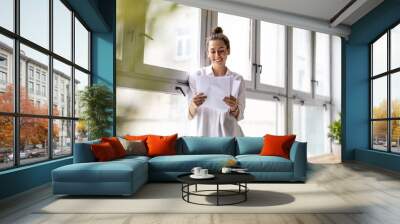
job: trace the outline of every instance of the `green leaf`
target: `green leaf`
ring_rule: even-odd
[[[339,119],[334,121],[328,126],[329,130],[328,137],[333,139],[334,140],[338,141],[340,145],[342,143],[341,140],[341,134],[342,136],[341,129],[341,114],[339,114],[340,118]]]
[[[88,129],[89,135],[89,139],[97,139],[97,138],[109,136],[107,129],[112,126],[113,104],[113,95],[110,89],[104,85],[100,84],[94,84],[93,86],[87,87],[79,93],[80,98],[79,105],[82,109],[82,113],[81,118],[86,122]]]

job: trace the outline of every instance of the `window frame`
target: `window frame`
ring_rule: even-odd
[[[330,124],[332,120],[332,112],[333,106],[327,102],[325,103],[322,102],[317,100],[313,101],[306,101],[292,100],[291,106],[292,108],[292,113],[293,113],[295,105],[301,107],[322,107],[322,108],[325,112],[328,111],[329,115],[327,123]],[[292,131],[294,131],[294,116],[291,116],[290,119],[292,120],[288,121],[291,123],[292,127]],[[325,126],[325,130],[318,130],[321,131],[325,131],[324,136],[327,136],[328,132],[328,126]],[[308,154],[308,156],[312,157],[317,155]],[[330,148],[330,152],[332,152],[332,148]],[[324,144],[328,143],[324,141]]]
[[[49,45],[48,49],[20,35],[20,0],[13,0],[14,19],[14,30],[12,31],[0,26],[0,35],[10,38],[13,42],[12,62],[12,67],[11,71],[14,79],[14,100],[13,98],[14,108],[12,112],[0,112],[0,116],[4,117],[11,116],[13,120],[13,165],[9,167],[0,168],[0,172],[30,165],[42,163],[48,161],[71,157],[74,151],[75,135],[75,130],[76,122],[80,118],[74,116],[74,107],[71,108],[72,112],[71,116],[53,116],[53,58],[67,65],[71,66],[71,84],[75,79],[75,68],[89,76],[89,87],[92,83],[91,54],[91,38],[92,32],[83,20],[72,8],[65,0],[59,0],[71,13],[70,22],[72,27],[71,34],[71,59],[64,58],[53,51],[53,23],[54,19],[53,8],[53,2],[58,0],[49,0]],[[48,128],[47,143],[53,143],[53,122],[59,120],[71,121],[72,128],[71,139],[70,154],[59,156],[53,156],[54,149],[53,144],[48,144],[46,149],[48,153],[41,161],[33,162],[21,163],[20,152],[20,118],[42,118],[47,119]],[[48,65],[47,77],[45,88],[45,94],[47,97],[48,111],[45,115],[22,113],[20,111],[20,90],[21,80],[20,67],[21,63],[20,48],[21,43],[22,44],[47,56],[49,60]],[[88,32],[88,69],[83,68],[75,63],[74,52],[75,54],[75,28],[74,21],[75,17],[81,23]],[[32,81],[34,86],[38,84],[40,83],[40,94],[34,94],[35,96],[42,97],[42,81],[41,76],[43,71],[33,67],[33,70],[30,70],[31,66],[26,62],[26,82]],[[75,92],[74,85],[72,85],[70,92],[75,96]],[[33,80],[30,76],[30,71],[33,71]],[[36,79],[36,72],[39,72],[39,79]],[[75,98],[72,96],[72,106],[75,102]],[[27,92],[29,87],[27,83]],[[35,86],[33,91],[36,92]]]
[[[283,133],[281,134],[287,134],[288,132],[288,128],[287,130],[288,125],[288,121],[287,117],[288,111],[287,103],[288,105],[288,100],[286,96],[275,93],[264,92],[252,89],[246,89],[246,99],[252,99],[256,100],[265,101],[275,102],[277,101],[282,103],[283,109],[283,117],[282,124],[283,122],[283,127],[277,127],[277,131],[281,128]],[[278,135],[282,133],[277,133]]]
[[[398,155],[400,152],[396,152],[392,151],[392,140],[391,125],[392,121],[399,121],[400,117],[392,117],[391,104],[392,104],[391,93],[391,82],[392,76],[399,72],[400,72],[400,67],[391,69],[391,30],[399,25],[400,25],[400,21],[397,21],[374,39],[368,44],[369,50],[369,100],[369,150],[376,151],[384,152]],[[387,104],[386,111],[387,109],[387,114],[386,118],[373,118],[373,82],[374,80],[382,77],[386,77],[387,93]],[[387,57],[386,71],[378,74],[373,75],[373,44],[385,35],[387,35],[387,53],[386,51]],[[387,125],[386,136],[387,134],[386,143],[386,151],[374,148],[373,123],[375,121],[386,121]]]
[[[284,88],[260,83],[260,75],[257,67],[260,62],[260,36],[261,20],[248,18],[251,20],[250,35],[250,52],[252,60],[252,72],[251,74],[252,80],[246,82],[246,96],[248,99],[267,100],[275,100],[277,98],[284,102],[284,133],[292,133],[293,129],[292,119],[293,117],[293,105],[297,103],[302,104],[310,104],[330,108],[330,121],[336,116],[331,112],[334,110],[333,99],[333,57],[334,59],[333,42],[334,36],[329,34],[329,73],[329,97],[325,96],[320,96],[316,94],[315,79],[316,32],[311,30],[311,41],[310,45],[311,57],[311,76],[309,81],[311,88],[309,93],[293,90],[292,84],[293,76],[293,58],[293,27],[285,25],[285,42],[284,46],[285,54],[285,74]],[[187,87],[187,72],[171,70],[173,69],[151,66],[147,66],[135,65],[134,71],[127,71],[125,67],[118,64],[124,61],[117,57],[117,69],[118,74],[117,83],[117,87],[125,87],[142,89],[163,92],[168,92],[171,94],[181,94],[175,88],[181,87],[186,93]],[[218,25],[218,12],[214,11],[201,9],[200,48],[200,67],[209,65],[206,49],[206,38],[210,35],[211,29]],[[143,49],[137,49],[140,57],[136,62],[143,62]],[[127,38],[125,30],[121,35],[117,36],[120,41]],[[124,56],[126,52],[118,52]],[[120,31],[124,28],[119,27]],[[143,43],[138,46],[144,46]],[[155,81],[157,86],[153,85]]]
[[[258,50],[256,47],[259,35],[257,33],[259,29],[258,26],[258,20],[242,16],[239,16],[250,20],[249,31],[250,29],[249,36],[249,57],[251,65],[250,67],[251,79],[249,80],[244,79],[246,89],[255,89],[256,85],[256,79],[257,65],[256,65]],[[228,14],[230,15],[237,16],[239,15],[236,15],[223,12],[219,12],[215,11],[213,17],[211,17],[211,24],[213,24],[213,26],[209,27],[210,33],[207,34],[208,37],[211,33],[211,31],[214,27],[218,26],[218,13]],[[206,64],[202,66],[209,65],[210,65],[207,55],[207,51],[205,52],[206,58]],[[229,56],[228,59],[229,61]]]
[[[186,71],[169,68],[146,64],[144,62],[145,38],[137,38],[136,49],[135,47],[137,59],[135,59],[134,68],[133,74],[129,72],[129,76],[146,79],[148,80],[155,79],[159,79],[170,82],[175,83],[185,83],[187,80],[187,76],[188,72]],[[199,39],[201,43],[206,42],[206,37],[201,33],[204,31],[204,27],[207,23],[208,17],[205,9],[200,9],[200,20],[199,29],[200,37]],[[200,43],[200,49],[199,48],[200,57],[206,54],[206,52]],[[122,24],[120,29],[124,31],[124,24]],[[120,36],[121,40],[125,39],[123,35]],[[124,53],[123,50],[121,51],[122,57],[124,57]],[[145,30],[141,30],[140,32],[145,33]],[[203,66],[201,62],[199,66]],[[145,26],[142,28],[145,29]]]
[[[261,51],[260,53],[261,45],[261,22],[263,21],[257,20],[256,23],[256,46],[260,46],[259,47],[255,47],[255,63],[253,64],[255,76],[254,80],[255,84],[254,83],[255,88],[265,92],[274,94],[285,95],[287,94],[287,88],[288,90],[287,82],[288,76],[287,78],[288,70],[288,42],[289,28],[290,27],[282,25],[284,26],[284,59],[285,57],[284,66],[284,75],[285,73],[284,82],[284,86],[282,87],[261,83],[261,79],[262,73],[257,65],[261,65],[261,70],[263,65],[259,64],[261,63]]]

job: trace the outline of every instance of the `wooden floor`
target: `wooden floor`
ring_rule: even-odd
[[[50,186],[43,186],[31,191],[0,202],[0,223],[27,223],[31,224],[70,223],[79,223],[90,224],[94,223],[115,224],[155,224],[159,223],[166,224],[214,224],[227,223],[231,224],[288,223],[302,223],[306,224],[321,223],[363,223],[396,224],[400,223],[400,174],[391,172],[357,163],[341,163],[331,155],[310,159],[310,163],[307,182],[319,184],[349,202],[361,202],[366,205],[362,208],[361,213],[351,214],[240,214],[127,214],[34,214],[35,209],[54,199],[50,190]]]

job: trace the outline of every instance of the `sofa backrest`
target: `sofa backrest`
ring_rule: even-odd
[[[251,154],[258,154],[260,153],[263,146],[263,137],[237,137],[236,140],[237,144],[236,145],[236,155]]]
[[[235,141],[234,137],[198,137],[186,136],[178,139],[177,146],[177,154],[187,154],[191,155],[198,154],[220,154],[235,155]]]
[[[94,141],[90,141],[79,143],[75,143],[74,151],[73,156],[73,163],[77,163],[94,162],[96,161],[94,155],[91,150],[91,145],[100,143],[100,140],[92,140]]]
[[[186,154],[190,155],[203,154],[223,154],[235,156],[235,155],[254,154],[259,154],[263,146],[263,137],[198,137],[187,136],[178,138],[176,147],[178,155]],[[100,143],[100,140],[89,141],[75,144],[74,153],[73,157],[74,163],[91,162],[97,161],[96,160],[91,150],[91,144],[96,144]],[[300,143],[296,142],[292,145],[292,148],[298,145]]]

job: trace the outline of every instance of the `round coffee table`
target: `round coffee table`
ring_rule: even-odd
[[[177,180],[182,183],[182,199],[187,202],[190,203],[202,205],[217,205],[217,206],[238,204],[247,200],[247,193],[249,190],[246,184],[255,180],[255,178],[253,175],[246,173],[231,173],[225,174],[219,173],[213,174],[215,177],[211,179],[194,179],[190,177],[191,173],[186,174],[178,175]],[[190,196],[216,197],[216,204],[206,204],[194,202],[190,200]],[[234,196],[240,196],[239,200],[229,203],[221,203],[221,197],[231,197]],[[215,185],[217,189],[213,190],[198,190],[196,185]],[[228,190],[220,189],[220,185],[234,185],[238,186],[237,190]],[[190,191],[190,186],[195,185],[195,191]],[[206,194],[204,193],[215,192],[215,194]]]

